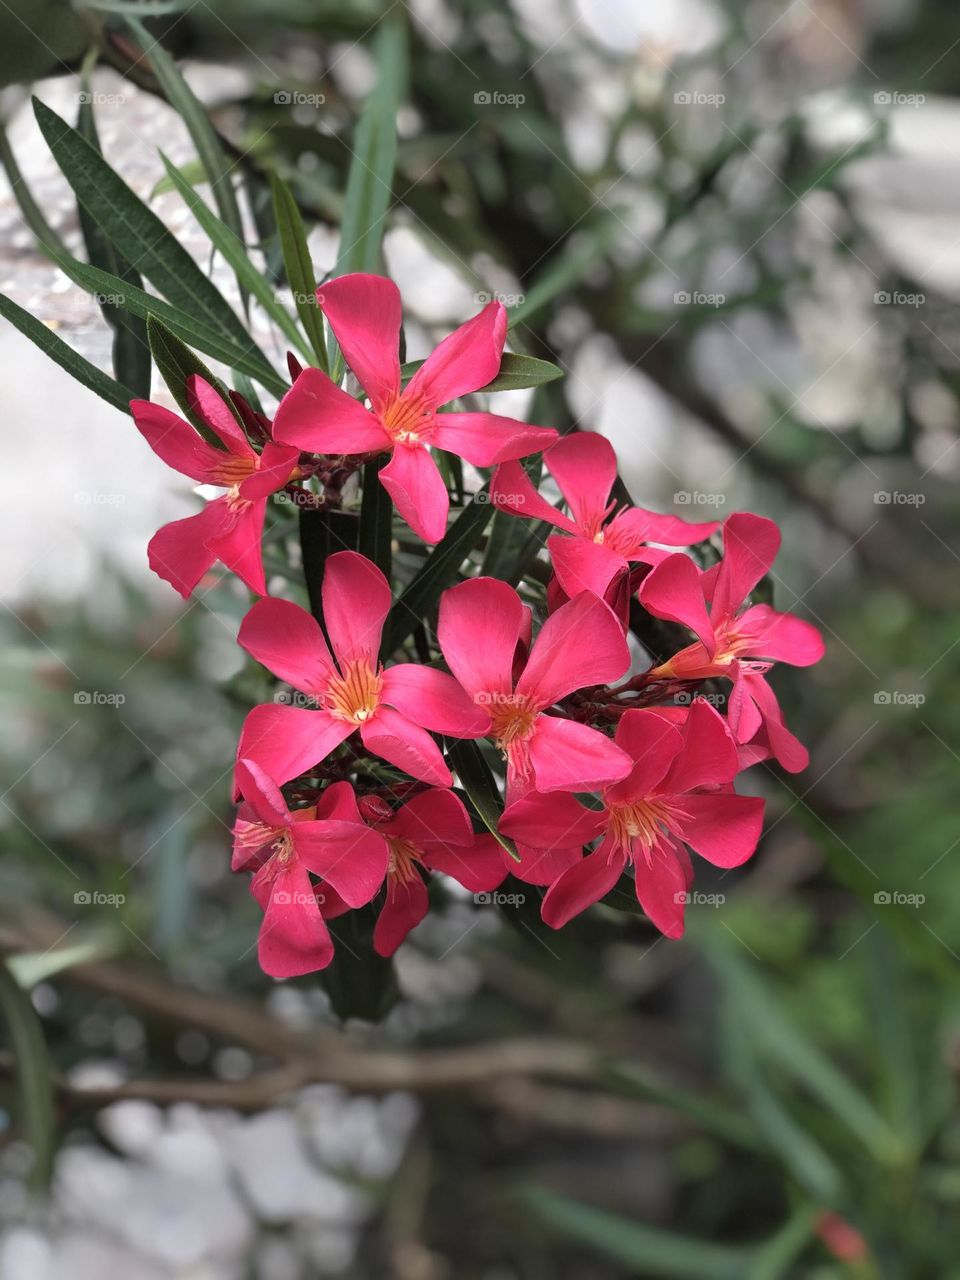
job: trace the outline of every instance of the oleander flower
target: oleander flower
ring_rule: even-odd
[[[634,562],[656,563],[665,553],[647,545],[652,542],[670,546],[688,546],[709,537],[719,526],[718,521],[696,523],[634,507],[626,507],[616,512],[616,501],[609,498],[617,475],[616,454],[606,438],[587,431],[566,435],[545,452],[543,462],[557,484],[572,515],[565,516],[539,494],[522,466],[514,460],[500,464],[491,483],[490,504],[510,514],[546,521],[564,532],[550,536],[547,543],[559,587],[569,598],[586,589],[603,598],[614,579]]]
[[[506,808],[499,829],[525,847],[546,852],[559,872],[543,899],[542,915],[545,922],[557,929],[612,890],[627,867],[632,868],[638,902],[656,927],[669,938],[683,936],[685,903],[694,875],[687,845],[711,863],[726,868],[739,866],[754,853],[761,831],[764,801],[735,794],[730,785],[738,770],[737,748],[724,719],[703,698],[694,700],[682,725],[674,717],[653,709],[626,711],[618,724],[616,741],[633,763],[627,777],[602,790],[602,809],[589,809],[571,794],[545,796],[533,792]],[[583,847],[600,838],[600,845],[583,857]]]
[[[386,839],[362,820],[349,782],[337,783],[325,791],[315,807],[290,812],[276,783],[254,760],[240,759],[237,764],[237,781],[243,795],[233,830],[233,871],[254,871],[250,890],[265,912],[258,937],[258,960],[263,971],[274,978],[289,978],[326,967],[333,957],[333,945],[322,912],[324,886],[329,886],[348,907],[361,907],[373,898],[384,880],[390,855]],[[319,888],[311,879],[311,873],[325,882]]]
[[[630,664],[629,651],[621,626],[609,606],[589,592],[583,592],[550,615],[526,656],[531,616],[512,587],[494,578],[478,577],[447,590],[441,598],[437,639],[448,666],[477,705],[486,708],[492,725],[488,733],[507,759],[507,801],[534,787],[542,792],[570,789],[586,790],[625,776],[631,763],[621,748],[597,729],[560,715],[545,714],[574,691],[621,677]]]
[[[402,316],[399,290],[388,278],[358,272],[323,284],[316,294],[348,364],[370,400],[366,408],[317,368],[304,368],[280,403],[274,421],[275,439],[318,454],[392,453],[390,462],[380,470],[380,479],[401,515],[424,542],[437,542],[445,533],[449,502],[446,486],[431,453],[433,447],[452,453],[483,468],[539,451],[554,441],[558,433],[495,414],[478,412],[438,412],[441,406],[490,384],[499,371],[507,327],[505,308],[495,300],[439,344],[403,389],[399,353]]]
[[[480,738],[490,730],[490,718],[482,706],[475,704],[452,676],[430,667],[405,662],[384,669],[379,659],[382,630],[391,604],[391,589],[380,569],[359,553],[344,551],[328,557],[322,588],[323,617],[332,652],[317,621],[297,604],[274,598],[261,599],[249,610],[240,627],[237,642],[272,673],[312,699],[316,708],[264,703],[249,711],[242,730],[238,757],[254,760],[281,785],[325,758],[356,730],[366,749],[421,781],[447,787],[453,780],[430,731],[457,737]]]
[[[395,811],[378,796],[361,797],[358,805],[363,816],[386,841],[389,849],[385,898],[374,929],[373,942],[378,955],[390,957],[412,929],[427,915],[428,891],[423,873],[439,872],[451,877],[473,893],[488,893],[498,887],[507,874],[497,841],[490,834],[475,834],[463,803],[452,791],[433,788],[419,793]],[[338,902],[336,894],[328,894],[322,910],[329,919],[351,905]]]
[[[805,768],[809,758],[806,749],[785,726],[775,695],[764,677],[775,660],[798,666],[810,666],[822,658],[825,649],[819,630],[807,621],[762,604],[745,607],[745,601],[773,564],[780,546],[780,533],[773,521],[747,513],[731,515],[723,525],[724,555],[718,567],[704,573],[684,554],[672,554],[655,566],[640,585],[638,597],[650,614],[685,625],[694,632],[698,640],[648,672],[649,678],[697,679],[724,676],[734,682],[727,713],[737,743],[746,744],[759,738],[784,768],[793,773]]]
[[[268,497],[299,476],[299,449],[267,442],[259,455],[251,446],[226,403],[204,379],[194,375],[186,383],[193,410],[223,443],[223,451],[204,441],[191,424],[165,408],[144,400],[132,400],[130,406],[135,423],[152,450],[168,465],[199,483],[223,487],[227,493],[206,503],[201,513],[164,525],[148,544],[149,567],[187,599],[205,573],[219,560],[257,594],[266,595],[261,543]]]

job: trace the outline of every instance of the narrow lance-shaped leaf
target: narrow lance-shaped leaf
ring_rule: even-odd
[[[448,747],[448,756],[471,803],[486,827],[512,859],[521,862],[515,843],[499,832],[499,823],[503,810],[499,788],[478,744],[474,740],[453,740]]]
[[[52,1069],[40,1021],[27,993],[20,988],[6,965],[0,962],[0,1006],[15,1060],[19,1095],[19,1119],[24,1135],[32,1150],[33,1160],[29,1181],[33,1191],[40,1191],[48,1183],[52,1167],[54,1144],[54,1093]]]
[[[208,443],[217,448],[223,449],[222,441],[193,410],[187,391],[187,379],[197,374],[213,386],[233,411],[233,406],[224,385],[174,333],[154,316],[147,319],[147,333],[150,350],[157,368],[181,411]],[[240,418],[234,410],[234,415],[242,426]]]
[[[358,550],[380,568],[387,580],[391,582],[392,564],[392,522],[393,508],[390,496],[379,480],[380,469],[389,459],[389,455],[382,455],[367,463],[364,467]]]
[[[306,233],[296,201],[288,185],[276,176],[271,176],[275,216],[282,252],[287,281],[292,292],[300,319],[320,368],[327,372],[328,366],[322,314],[316,300],[316,282],[308,247]]]
[[[258,300],[283,333],[306,358],[310,358],[310,350],[302,338],[296,324],[276,297],[272,287],[252,263],[241,240],[210,210],[202,198],[161,152],[161,158],[171,182],[186,203],[211,242],[222,254],[246,289]]]
[[[543,386],[564,376],[564,371],[557,365],[541,359],[506,351],[502,357],[500,369],[495,379],[478,391],[484,393],[490,393],[498,391],[515,390]],[[410,380],[423,363],[422,360],[405,363],[401,369],[401,376],[404,383]]]
[[[34,98],[34,109],[39,127],[58,164],[78,199],[113,241],[119,250],[173,305],[195,317],[213,331],[247,350],[257,350],[248,333],[214,284],[161,221],[84,138],[46,105]]]
[[[96,367],[75,351],[45,325],[6,296],[0,293],[0,314],[32,341],[49,357],[69,373],[78,381],[115,407],[129,413],[129,401],[135,397],[132,391]]]
[[[211,192],[222,221],[243,244],[243,225],[238,202],[230,177],[234,164],[228,158],[206,111],[181,73],[175,61],[137,18],[128,18],[128,24],[136,36],[168,101],[183,121],[197,150],[198,157],[209,180]],[[237,277],[242,289],[245,283]]]

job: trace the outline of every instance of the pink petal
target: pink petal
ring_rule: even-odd
[[[787,772],[795,773],[803,770],[809,765],[809,753],[802,743],[792,734],[783,721],[782,713],[774,693],[763,675],[745,672],[742,676],[745,691],[755,703],[763,718],[763,730],[770,748],[770,753]]]
[[[671,823],[671,830],[703,857],[715,865],[727,868],[739,866],[754,854],[762,830],[764,803],[763,799],[727,792],[684,796],[682,807],[683,815]]]
[[[462,848],[433,846],[424,853],[423,862],[430,869],[450,876],[472,893],[489,893],[500,885],[507,875],[507,868],[501,855],[501,847],[491,834],[478,834],[471,846]]]
[[[582,592],[550,616],[544,624],[534,644],[528,663],[516,686],[516,694],[532,698],[539,707],[548,707],[577,689],[592,685],[603,684],[622,676],[630,664],[629,650],[620,624],[608,605],[588,592]]]
[[[136,426],[154,453],[171,468],[201,483],[217,483],[216,476],[229,455],[205,442],[190,424],[165,408],[147,401],[134,399],[130,403],[130,409]]]
[[[311,872],[330,883],[341,899],[353,909],[370,902],[380,888],[387,873],[389,850],[383,835],[361,822],[318,820],[293,824],[291,832],[297,856]]]
[[[452,778],[439,749],[428,733],[391,708],[381,705],[372,717],[360,726],[361,740],[369,750],[407,773],[412,777],[436,786],[451,786]]]
[[[386,900],[375,926],[373,940],[374,948],[379,956],[390,957],[405,939],[411,930],[417,926],[427,914],[429,903],[427,888],[417,873],[409,882],[400,882],[391,877],[388,881]]]
[[[602,519],[617,472],[616,454],[610,442],[600,435],[590,432],[572,432],[564,437],[547,452],[544,463],[556,481],[577,523],[583,532],[591,536],[598,531],[594,526]]]
[[[437,447],[460,457],[476,467],[487,467],[533,454],[549,447],[557,437],[555,429],[537,427],[511,418],[484,412],[465,413],[448,412],[437,417],[431,443]]]
[[[501,833],[517,841],[541,850],[574,848],[579,850],[598,835],[603,826],[604,816],[602,812],[587,808],[571,794],[566,792],[548,795],[533,792],[512,804],[504,812],[498,825]]]
[[[390,586],[382,572],[374,563],[358,552],[344,551],[330,556],[326,561],[322,591],[323,618],[333,651],[341,668],[347,663],[361,661],[376,669],[383,627],[392,602]]]
[[[489,716],[483,706],[476,703],[453,677],[435,669],[410,663],[396,665],[384,671],[382,688],[384,700],[413,722],[431,731],[458,738],[479,738],[487,735],[491,727]]]
[[[691,704],[683,730],[683,747],[674,760],[667,775],[657,789],[664,794],[681,794],[697,787],[716,786],[731,782],[740,768],[735,741],[726,720],[704,698],[695,698]]]
[[[436,409],[459,397],[480,389],[493,380],[499,371],[507,326],[506,312],[501,303],[494,301],[441,342],[416,373],[404,393],[404,398],[419,399],[428,407]]]
[[[513,664],[519,638],[525,622],[525,610],[515,590],[506,583],[490,577],[478,577],[448,589],[442,594],[439,609],[438,640],[445,659],[455,677],[470,696],[511,693],[513,686]]]
[[[490,483],[489,500],[492,507],[508,514],[546,521],[559,528],[578,533],[577,525],[540,496],[523,467],[516,460],[499,465]]]
[[[452,791],[435,788],[416,795],[398,810],[388,830],[389,835],[409,840],[415,847],[425,850],[450,846],[471,846],[475,838],[468,814],[462,802]]]
[[[282,794],[273,779],[254,760],[238,759],[236,763],[236,781],[246,803],[260,821],[272,828],[284,828],[290,825],[290,816]]]
[[[267,592],[262,555],[262,540],[266,503],[262,498],[240,508],[232,525],[208,538],[208,544],[216,553],[219,560],[242,580],[252,592],[264,596]]]
[[[667,557],[654,567],[640,585],[638,597],[643,606],[654,615],[686,626],[696,634],[711,658],[716,647],[713,625],[706,611],[700,573],[693,561],[683,554],[675,554]]]
[[[825,651],[822,635],[815,626],[789,613],[780,613],[766,605],[757,605],[747,610],[735,623],[737,634],[748,637],[752,643],[748,651],[752,657],[783,661],[796,666],[808,666],[820,661]]]
[[[445,535],[449,503],[449,497],[442,477],[428,450],[422,446],[402,444],[395,448],[391,460],[379,473],[381,482],[389,493],[399,513],[417,536],[429,543],[436,543]]]
[[[299,461],[299,449],[268,443],[260,456],[259,467],[253,474],[241,483],[239,490],[240,497],[248,500],[265,498],[285,486],[291,478],[291,474]]]
[[[291,602],[274,598],[264,598],[255,603],[244,617],[236,640],[252,657],[276,676],[303,692],[319,696],[324,692],[333,669],[332,660],[319,624],[306,610]]]
[[[328,376],[319,369],[307,367],[278,404],[273,425],[274,441],[318,454],[350,454],[387,450],[392,447],[392,440],[375,417],[356,400],[334,384]]]
[[[728,517],[723,526],[724,552],[714,591],[711,617],[718,620],[736,613],[750,593],[771,567],[779,550],[781,538],[779,530],[773,521],[748,513],[737,513]]]
[[[598,850],[588,855],[564,872],[547,891],[542,903],[542,917],[545,923],[556,929],[562,928],[573,918],[597,902],[615,886],[626,866],[626,857],[621,851],[602,845]]]
[[[612,741],[599,731],[578,722],[541,714],[537,719],[533,734],[529,741],[529,751],[537,788],[540,792],[561,791],[587,791],[616,781],[626,776],[631,766],[630,757]]]
[[[684,864],[667,841],[663,841],[651,851],[649,864],[642,855],[634,860],[637,898],[647,916],[660,932],[669,938],[678,939],[683,936],[685,908],[689,886],[689,880]]]
[[[603,597],[616,575],[624,569],[627,563],[623,556],[578,534],[573,537],[554,535],[549,538],[547,544],[559,585],[568,597],[573,597],[584,591]]]
[[[639,508],[628,508],[616,515],[606,528],[608,536],[614,534],[625,543],[632,542],[638,547],[643,543],[650,542],[671,546],[687,547],[706,539],[720,527],[720,521],[688,522],[672,515],[664,515]]]
[[[257,762],[280,786],[324,759],[352,732],[353,726],[348,722],[331,717],[325,712],[272,704],[260,704],[247,714],[241,733],[237,756]]]
[[[583,855],[583,845],[567,847],[556,846],[550,849],[538,849],[518,841],[517,850],[521,860],[518,864],[511,860],[508,868],[516,878],[530,884],[550,886],[570,867],[580,862]]]
[[[603,798],[608,805],[626,804],[646,798],[661,782],[683,745],[683,737],[679,730],[654,709],[631,709],[622,714],[614,739],[631,760],[631,769],[623,781],[608,789]]]
[[[215,389],[204,379],[197,375],[190,375],[185,382],[191,411],[211,428],[230,452],[236,455],[250,457],[254,452],[230,408]]]
[[[347,364],[355,375],[378,412],[400,393],[401,380],[399,358],[399,348],[402,313],[401,297],[397,286],[388,278],[372,274],[354,273],[326,282],[317,289],[317,299],[337,339]]]
[[[171,584],[184,598],[188,598],[200,580],[218,558],[217,553],[208,546],[208,539],[220,531],[230,517],[224,499],[218,499],[206,504],[198,514],[164,525],[151,539],[147,547],[149,567],[160,577]]]
[[[324,788],[316,807],[316,815],[318,819],[325,820],[331,819],[340,821],[358,823],[363,821],[357,803],[356,795],[352,786],[347,780],[329,784]]]
[[[326,967],[333,958],[333,945],[319,908],[308,874],[293,861],[274,880],[258,938],[258,959],[262,970],[269,976],[281,979],[303,975]]]

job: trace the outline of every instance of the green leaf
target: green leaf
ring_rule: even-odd
[[[195,159],[182,166],[178,166],[178,171],[183,179],[192,186],[205,185],[208,181],[206,172],[200,159]],[[157,180],[152,189],[149,198],[151,202],[159,195],[174,191],[174,185],[169,177],[165,176]]]
[[[560,254],[548,260],[546,267],[526,294],[523,302],[508,311],[510,328],[522,322],[529,323],[531,317],[566,291],[579,284],[585,274],[600,260],[615,237],[623,228],[623,222],[614,215],[602,217],[591,229],[571,240]]]
[[[63,948],[33,953],[21,953],[10,956],[7,960],[7,967],[23,990],[28,991],[38,984],[76,965],[89,963],[112,955],[117,949],[119,940],[111,940],[104,937]]]
[[[0,963],[0,1009],[6,1024],[15,1059],[19,1091],[19,1120],[26,1139],[32,1148],[33,1160],[29,1181],[33,1191],[40,1191],[48,1184],[52,1167],[55,1137],[55,1114],[53,1074],[41,1023],[28,995],[20,988],[6,964]]]
[[[641,1224],[554,1193],[543,1188],[526,1188],[522,1196],[543,1221],[562,1234],[573,1238],[619,1261],[644,1276],[680,1280],[743,1280],[750,1258],[749,1249],[705,1243]]]
[[[5,128],[0,123],[0,161],[8,177],[12,193],[27,225],[34,234],[42,247],[49,253],[67,253],[66,245],[55,230],[51,226],[34,198],[20,170],[10,144]]]
[[[343,1020],[354,1017],[374,1022],[382,1019],[397,1001],[399,994],[393,962],[378,955],[373,948],[373,935],[377,914],[371,904],[327,922],[335,944],[334,959],[319,975],[322,986],[329,996],[335,1013]]]
[[[896,1164],[904,1158],[904,1148],[900,1138],[870,1102],[834,1065],[783,1011],[783,1006],[757,971],[735,952],[725,939],[705,934],[702,938],[708,957],[720,975],[737,1010],[754,1042],[788,1074],[801,1083],[830,1110],[844,1126],[857,1135],[876,1159],[885,1164]]]
[[[452,740],[448,746],[447,754],[465,792],[486,827],[513,860],[520,862],[521,858],[513,841],[499,832],[498,825],[504,809],[496,780],[485,759],[478,743],[470,739]]]
[[[145,323],[141,318],[130,315],[101,295],[98,301],[102,315],[114,332],[112,353],[114,373],[120,382],[130,387],[138,398],[149,399],[151,387],[151,361]],[[83,206],[78,203],[78,216],[88,259],[92,265],[108,271],[136,287],[142,287],[141,277],[117,250],[113,243]],[[87,55],[81,73],[81,99],[78,112],[78,131],[100,154],[101,148],[95,120],[90,89],[91,58]]]
[[[389,584],[392,576],[392,502],[389,494],[379,480],[379,473],[382,466],[389,462],[389,455],[382,455],[365,464],[363,472],[363,481],[358,550],[380,568]]]
[[[80,382],[115,407],[129,413],[129,401],[136,397],[132,391],[100,370],[76,352],[44,324],[4,295],[0,294],[0,314],[32,341],[48,356]]]
[[[478,390],[484,393],[540,387],[563,377],[565,372],[557,365],[541,359],[505,351],[502,357],[499,373],[491,382]],[[401,368],[401,380],[406,384],[423,364],[423,360],[404,363]]]
[[[138,40],[167,100],[183,121],[196,148],[198,157],[208,177],[213,198],[223,223],[243,245],[243,228],[239,205],[229,176],[236,165],[228,160],[218,135],[211,123],[206,111],[182,75],[175,61],[157,40],[145,29],[137,18],[129,17],[128,24]],[[243,289],[244,282],[237,274],[238,282]]]
[[[745,1280],[786,1280],[794,1274],[793,1265],[813,1236],[817,1212],[809,1206],[803,1204],[791,1216],[779,1231],[775,1233],[759,1251],[745,1276]]]
[[[208,355],[248,374],[279,396],[289,388],[284,380],[249,342],[242,346],[234,341],[221,335],[178,308],[125,282],[109,273],[80,262],[67,255],[56,255],[55,260],[60,268],[81,287],[92,293],[108,293],[118,298],[117,305],[145,319],[155,316],[163,321],[177,336]]]
[[[171,330],[153,315],[147,321],[147,333],[150,350],[157,368],[181,411],[208,443],[223,450],[223,443],[205,422],[194,412],[187,393],[187,379],[197,374],[213,386],[233,411],[233,407],[225,386]],[[234,410],[234,416],[241,421]]]
[[[245,350],[256,350],[254,342],[222,295],[152,210],[146,205],[75,129],[35,97],[34,111],[42,133],[59,166],[78,199],[135,269],[141,272],[174,306],[194,317],[222,337]]]
[[[336,271],[337,275],[353,272],[375,272],[381,269],[381,246],[386,215],[392,201],[396,148],[396,115],[406,89],[407,69],[407,37],[405,21],[400,11],[386,17],[379,25],[375,42],[374,57],[377,68],[375,85],[365,103],[354,138],[353,157],[348,174]]]
[[[392,607],[385,630],[383,656],[388,656],[406,639],[436,605],[443,590],[455,580],[465,559],[480,540],[492,512],[485,487],[478,492],[449,528],[446,534],[429,555],[409,585]]]
[[[747,1117],[732,1108],[713,1102],[700,1091],[692,1092],[660,1079],[643,1066],[633,1062],[616,1061],[603,1067],[606,1082],[619,1093],[639,1096],[667,1107],[689,1117],[705,1131],[739,1147],[755,1151],[763,1148],[756,1129]]]
[[[306,233],[296,201],[288,185],[273,174],[271,181],[275,216],[282,251],[285,273],[303,326],[321,369],[328,371],[328,361],[324,332],[323,317],[316,300],[316,280],[308,248]]]
[[[250,261],[243,243],[208,207],[201,197],[161,152],[161,158],[170,179],[213,245],[220,250],[225,260],[230,264],[243,287],[258,300],[283,333],[308,360],[311,353],[294,321],[276,297],[272,287]]]

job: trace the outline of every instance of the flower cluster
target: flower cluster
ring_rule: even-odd
[[[608,441],[590,432],[566,435],[489,413],[440,410],[493,381],[500,368],[506,332],[505,308],[494,301],[440,344],[404,386],[400,361],[401,307],[397,287],[379,276],[352,274],[320,286],[317,300],[361,393],[355,396],[320,369],[292,366],[293,382],[270,421],[234,392],[226,399],[199,376],[188,383],[192,424],[149,402],[133,402],[134,421],[162,460],[199,483],[225,489],[197,515],[166,526],[150,541],[150,564],[187,597],[218,559],[260,597],[240,624],[239,645],[295,694],[252,708],[243,724],[235,768],[234,870],[252,873],[251,890],[264,911],[258,956],[265,973],[283,978],[324,968],[335,954],[328,921],[373,902],[379,907],[373,947],[388,957],[428,910],[428,879],[439,872],[477,894],[489,894],[510,874],[543,888],[542,919],[557,929],[629,878],[645,915],[667,936],[680,937],[694,872],[690,849],[720,868],[739,866],[754,853],[760,836],[764,802],[733,790],[739,770],[767,758],[794,772],[806,767],[807,752],[786,726],[766,676],[775,660],[806,667],[822,656],[822,640],[813,625],[750,599],[777,557],[780,535],[772,521],[747,514],[696,524],[615,502],[616,458]],[[317,613],[267,593],[261,543],[268,498],[282,489],[320,503],[340,498],[344,480],[372,457],[390,454],[377,473],[397,512],[420,540],[434,544],[447,532],[449,496],[436,451],[491,470],[490,505],[518,519],[549,522],[549,577],[544,606],[534,609],[509,582],[471,576],[443,591],[414,654],[384,641],[394,593],[382,569],[354,549],[336,551],[325,560]],[[454,785],[449,744],[458,739],[485,741],[504,776],[503,812],[495,822]],[[538,492],[528,460],[539,453],[569,515]],[[629,646],[638,615],[656,623],[665,653]]]

